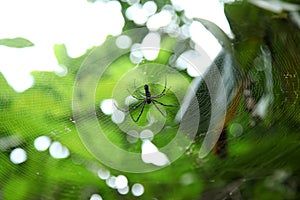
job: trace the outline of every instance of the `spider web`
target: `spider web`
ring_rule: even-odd
[[[168,167],[154,173],[136,174],[125,173],[131,186],[135,183],[143,183],[147,192],[144,197],[163,199],[174,199],[181,195],[187,199],[198,198],[202,190],[201,199],[242,199],[246,197],[271,199],[273,193],[279,197],[292,199],[298,195],[299,187],[299,165],[297,161],[299,157],[299,87],[299,31],[284,20],[275,20],[270,25],[269,44],[260,45],[253,55],[253,46],[239,44],[240,56],[238,62],[240,71],[233,71],[229,72],[229,78],[238,77],[236,82],[232,82],[229,98],[229,104],[234,101],[238,83],[245,84],[244,75],[253,80],[253,84],[248,88],[252,93],[257,110],[257,116],[245,111],[245,99],[243,95],[238,103],[238,107],[235,113],[235,118],[227,124],[227,146],[228,156],[225,160],[211,154],[203,159],[199,159],[199,150],[207,129],[207,124],[211,116],[211,100],[205,84],[199,84],[197,95],[202,119],[196,139],[181,158]],[[72,115],[71,99],[76,72],[82,63],[82,58],[75,59],[65,58],[70,72],[64,77],[59,77],[53,73],[41,72],[34,72],[35,85],[23,93],[15,93],[0,74],[0,89],[0,199],[68,199],[89,199],[91,195],[100,193],[106,199],[120,199],[120,193],[116,192],[114,186],[108,184],[104,178],[106,172],[115,178],[121,173],[115,169],[107,170],[84,146],[75,126],[77,122]],[[120,133],[117,125],[112,123],[111,116],[103,113],[99,107],[102,99],[111,98],[111,93],[120,77],[108,76],[101,83],[107,91],[96,91],[97,101],[95,113],[82,110],[83,117],[89,119],[91,114],[96,115],[98,120],[106,124],[106,129],[116,133]],[[141,141],[133,145],[127,141],[126,135],[118,134],[111,134],[106,137],[126,150],[131,147],[131,152],[140,152]],[[160,148],[173,138],[166,130],[161,134],[157,134],[153,141]],[[40,136],[47,136],[51,141],[46,149],[39,148],[34,144]],[[227,69],[232,63],[224,55],[214,63]],[[12,163],[12,152],[17,149],[22,149],[14,152],[27,156],[25,160],[14,160],[17,164]],[[161,92],[163,81],[156,87],[150,87],[154,94]],[[263,107],[265,101],[269,105],[266,111],[258,110]],[[106,157],[119,157],[107,150]],[[253,63],[245,65],[245,60],[257,60]],[[122,70],[127,71],[133,67],[124,66]],[[132,163],[124,157],[124,164]],[[128,82],[127,88],[132,88],[132,82]],[[143,117],[147,117],[146,113],[151,111],[145,109]],[[250,120],[255,120],[255,125],[251,126]],[[133,199],[125,194],[124,198]],[[173,115],[171,107],[168,113]],[[97,135],[91,139],[97,141]],[[125,59],[116,64],[124,63]],[[125,88],[124,96],[128,95]],[[94,93],[87,88],[88,92]],[[273,95],[273,99],[268,95]]]

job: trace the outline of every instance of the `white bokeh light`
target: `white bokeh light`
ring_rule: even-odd
[[[27,160],[27,156],[26,151],[21,148],[17,148],[13,150],[12,150],[10,154],[10,158],[11,162],[13,162],[15,164],[20,164],[26,161]]]
[[[180,182],[184,185],[188,185],[192,184],[195,180],[196,179],[194,175],[190,173],[186,173],[182,175],[180,179]]]
[[[127,178],[123,175],[118,175],[120,176],[117,176],[115,181],[115,185],[117,189],[121,189],[127,187],[128,182]]]
[[[136,196],[141,196],[144,192],[144,188],[142,184],[137,183],[133,185],[131,189],[133,195]]]
[[[35,148],[39,151],[44,151],[48,149],[51,143],[51,139],[49,137],[45,136],[41,136],[39,137],[34,140],[34,144]]]
[[[126,49],[130,47],[132,43],[132,42],[131,38],[125,35],[123,35],[119,36],[116,40],[116,43],[117,47],[121,48],[122,49]]]
[[[135,3],[137,4],[134,4],[127,9],[125,14],[128,19],[133,20],[136,24],[141,25],[145,24],[148,18],[148,14],[147,11],[143,10],[143,8],[141,4]]]
[[[146,140],[144,139],[148,140],[152,140],[154,136],[153,132],[151,130],[147,129],[146,129],[142,131],[141,130],[140,137],[142,140]]]
[[[135,24],[141,25],[145,24],[150,16],[156,13],[157,9],[157,6],[155,2],[153,1],[149,1],[142,5],[141,5],[138,1],[134,3],[126,10],[125,14],[128,19],[134,21]]]
[[[120,195],[121,194],[123,195],[128,194],[129,190],[129,188],[127,185],[126,187],[119,189],[117,189]]]
[[[101,200],[104,199],[100,196],[102,195],[96,194],[92,194],[90,198],[90,200]]]
[[[144,11],[146,11],[148,16],[150,16],[154,14],[155,14],[155,13],[157,10],[157,6],[155,2],[153,1],[148,1],[142,6],[144,7],[142,7]]]
[[[147,28],[150,30],[155,31],[162,27],[164,27],[170,24],[172,20],[172,16],[171,12],[170,12],[166,10],[162,10],[162,11],[153,15],[148,19],[147,24]]]
[[[59,142],[55,141],[57,142],[53,142],[50,146],[49,150],[50,154],[53,158],[60,159],[67,158],[70,154],[68,149]]]
[[[142,149],[142,159],[144,163],[150,163],[157,166],[164,166],[169,164],[170,162],[166,154],[159,152],[158,148],[149,140],[145,139],[147,140],[143,140]]]
[[[122,123],[125,119],[125,113],[119,110],[115,110],[112,115],[111,118],[114,123],[118,124]]]
[[[241,135],[242,135],[243,131],[243,128],[241,124],[237,123],[232,123],[230,126],[229,130],[231,134],[235,137],[237,137]]]
[[[175,66],[180,70],[187,69],[188,74],[193,77],[202,76],[204,76],[208,69],[212,61],[203,51],[201,55],[200,52],[195,50],[188,50],[184,52],[178,57],[178,58],[175,63]]]
[[[107,187],[108,186],[111,188],[115,189],[116,187],[116,177],[114,176],[111,176],[107,179],[106,180]]]
[[[126,137],[128,142],[133,143],[137,142],[139,137],[139,133],[135,130],[130,130],[127,132],[127,136]]]
[[[155,60],[157,57],[159,53],[160,49],[160,39],[161,39],[159,34],[154,32],[149,32],[145,37],[142,42],[141,47],[142,52],[145,58],[145,59],[150,60]]]
[[[99,178],[103,180],[105,180],[109,178],[110,176],[110,171],[109,171],[105,169],[100,168],[97,173]]]
[[[141,44],[137,43],[136,43],[132,45],[130,55],[130,59],[133,63],[137,63],[136,64],[141,62],[143,59],[143,54],[141,50]],[[133,98],[132,96],[131,98]]]
[[[125,105],[129,106],[130,105],[138,101],[138,100],[131,96],[131,95],[127,97],[126,97],[125,101]]]
[[[116,110],[115,106],[113,105],[116,104],[114,100],[112,99],[105,99],[101,102],[100,107],[101,109],[104,114],[109,115],[113,114],[114,110]]]

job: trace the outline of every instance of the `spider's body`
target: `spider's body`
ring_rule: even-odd
[[[158,99],[162,97],[166,94],[166,81],[165,84],[163,91],[160,94],[152,96],[150,92],[149,87],[146,83],[144,86],[145,94],[143,94],[139,91],[134,82],[134,91],[137,95],[137,96],[132,93],[128,90],[132,97],[140,101],[136,104],[132,106],[129,106],[129,109],[127,110],[118,109],[124,112],[129,112],[133,111],[137,109],[141,106],[142,107],[140,112],[137,118],[135,120],[131,114],[131,118],[136,122],[139,120],[144,110],[145,105],[153,103],[153,104],[156,108],[161,114],[162,116],[166,117],[164,113],[161,111],[157,105],[158,104],[162,105],[163,106],[175,106],[173,105],[168,105],[158,101],[155,99]]]
[[[144,86],[145,91],[145,95],[146,99],[145,99],[147,104],[150,104],[152,102],[151,98],[151,94],[149,90],[149,87],[146,83]]]

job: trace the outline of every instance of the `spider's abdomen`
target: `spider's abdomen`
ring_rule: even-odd
[[[150,90],[149,92],[149,87],[146,83],[144,86],[146,99],[145,99],[147,104],[150,104],[152,102],[151,97]]]
[[[149,104],[152,102],[151,97],[146,97],[146,103]]]

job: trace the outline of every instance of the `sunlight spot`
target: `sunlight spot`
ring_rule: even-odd
[[[125,14],[128,19],[133,20],[135,24],[141,25],[145,24],[148,18],[148,14],[146,10],[145,11],[141,5],[142,4],[136,3],[131,6],[126,10]]]
[[[183,9],[181,3],[183,3],[183,1],[181,0],[171,0],[172,3],[176,11],[182,11]]]
[[[39,137],[34,140],[34,144],[35,148],[39,151],[44,151],[48,149],[50,145],[51,141],[51,139],[49,137],[45,136],[41,136]]]
[[[108,170],[101,168],[100,168],[97,173],[99,178],[103,180],[105,180],[109,178],[110,176],[110,172]]]
[[[119,175],[118,177],[117,175],[115,182],[115,186],[117,189],[121,189],[126,187],[128,183],[128,182],[127,178],[123,175]]]
[[[116,181],[116,177],[115,176],[111,176],[107,179],[106,180],[107,187],[108,185],[109,187],[114,189],[115,187],[116,189],[116,183],[115,185]]]
[[[12,150],[10,154],[10,158],[11,162],[13,162],[15,164],[19,164],[25,162],[27,160],[27,156],[26,151],[21,148],[17,148],[13,150]]]
[[[196,60],[199,55],[200,57],[199,53],[193,50],[189,50],[187,51],[186,51],[179,56],[175,64],[176,68],[180,70],[182,70],[186,69],[190,66],[192,62],[189,60],[194,59],[196,58]]]
[[[241,124],[237,123],[233,123],[233,125],[232,123],[229,130],[231,134],[235,137],[236,137],[240,136],[243,132],[243,128]]]
[[[191,50],[187,50],[189,51],[186,51],[180,55],[175,63],[175,66],[180,70],[188,69],[187,70],[188,74],[193,77],[202,76],[206,73],[209,68],[211,61],[207,56],[203,55],[200,54],[199,51]]]
[[[179,37],[182,38],[182,35],[179,34],[181,34],[179,26],[177,23],[177,22],[172,21],[174,22],[170,23],[171,24],[167,26],[165,30],[169,35],[170,36],[175,38]]]
[[[126,49],[130,47],[132,43],[132,42],[131,38],[125,35],[123,35],[119,36],[116,40],[116,44],[118,48],[122,49]]]
[[[190,25],[185,24],[180,27],[181,37],[183,37],[183,39],[185,39],[189,37],[190,37],[190,30],[189,32],[190,28]]]
[[[124,112],[123,112],[119,110],[115,110],[112,115],[111,118],[114,123],[119,124],[123,122],[125,118],[125,116]]]
[[[173,4],[175,9],[181,11],[179,10],[184,10],[184,14],[187,18],[191,19],[195,17],[205,19],[213,22],[220,27],[223,31],[229,35],[231,35],[232,34],[230,28],[230,27],[224,12],[224,8],[223,1],[215,0],[208,0],[210,1],[202,0],[171,0],[172,4]]]
[[[131,47],[131,52],[137,57],[143,56],[142,55],[141,48],[141,44],[139,43],[134,43]]]
[[[5,63],[0,66],[0,71],[4,76],[5,77],[8,84],[13,87],[13,89],[17,92],[23,92],[34,85],[34,78],[27,72],[23,69],[20,67],[23,65],[19,64],[16,67],[16,65],[12,64],[17,61],[13,61],[10,63]],[[0,63],[6,62],[2,60],[8,59],[7,54],[5,58],[2,57]],[[6,54],[1,54],[1,46],[0,49],[0,53],[1,55],[5,55]],[[17,71],[16,73],[16,70],[17,67],[19,67]],[[10,66],[12,66],[11,67],[7,67]],[[13,66],[10,65],[15,65]]]
[[[159,53],[160,49],[160,39],[161,39],[159,34],[158,33],[150,32],[144,38],[141,45],[142,52],[145,58],[145,59],[150,60],[155,60],[157,57]]]
[[[188,67],[187,69],[187,73],[192,77],[197,77],[201,75],[201,72],[200,74],[198,70],[196,69],[198,68],[192,67]]]
[[[141,56],[136,56],[136,53],[135,55],[132,51],[130,54],[130,61],[135,64],[137,64],[143,61],[143,56],[141,51],[140,54],[141,52]]]
[[[93,194],[92,196],[91,194],[90,200],[102,200],[102,197],[98,194]]]
[[[127,1],[128,4],[132,5],[137,3],[141,0],[124,0],[122,1]]]
[[[134,103],[138,101],[138,100],[133,97],[131,95],[127,97],[126,97],[125,101],[125,105],[129,106],[129,105]]]
[[[68,149],[59,142],[53,142],[50,146],[50,147],[49,151],[51,156],[54,158],[58,159],[67,158],[69,155],[70,154]]]
[[[143,10],[148,14],[146,15],[150,16],[156,13],[157,9],[157,6],[155,2],[153,1],[147,1],[143,6]]]
[[[157,166],[161,166],[168,165],[170,162],[167,156],[163,153],[158,151],[158,149],[151,141],[147,140],[143,140],[142,149],[142,158],[143,162],[148,163],[149,163],[153,164]]]
[[[187,69],[187,73],[192,77],[197,77],[201,75],[201,74],[198,69],[199,68],[192,67],[188,67]]]
[[[142,6],[138,4],[133,4],[129,7],[128,7],[125,13],[125,16],[130,20],[134,20],[134,17],[135,19],[134,13],[138,11],[135,11],[141,8],[138,8]]]
[[[136,43],[132,45],[130,54],[130,58],[131,62],[136,63],[134,64],[140,63],[143,59],[143,52],[141,50],[141,44],[137,43]]]
[[[189,173],[186,173],[182,175],[180,179],[181,183],[184,185],[188,185],[192,184],[195,180],[195,178],[193,174]]]
[[[153,132],[151,130],[145,129],[147,130],[143,130],[140,134],[140,138],[143,140],[147,139],[148,140],[152,140],[153,138]]]
[[[212,61],[219,53],[222,49],[222,47],[218,41],[212,33],[207,30],[200,22],[194,21],[190,26],[190,31],[191,39],[200,47],[205,50],[205,52]],[[198,36],[201,35],[201,37]]]
[[[23,37],[33,42],[35,46],[23,48],[12,48],[4,46],[0,46],[0,53],[1,57],[0,64],[0,70],[4,75],[10,85],[18,92],[22,92],[29,88],[33,85],[33,79],[30,74],[33,70],[48,71],[55,71],[60,67],[54,54],[53,47],[56,44],[65,44],[68,54],[72,57],[82,56],[91,47],[102,44],[109,35],[117,35],[121,33],[125,22],[121,10],[121,4],[117,1],[96,1],[93,3],[80,0],[52,0],[44,1],[29,0],[25,1],[19,1],[17,7],[14,1],[0,1],[0,8],[2,8],[0,14],[1,27],[0,38],[8,38]]]
[[[138,132],[134,130],[129,130],[127,133],[127,141],[131,143],[134,143],[138,141],[138,136],[139,138]]]
[[[147,28],[152,31],[155,31],[162,27],[164,27],[170,24],[172,20],[172,15],[170,11],[166,10],[162,10],[161,12],[155,14],[150,17],[149,18],[147,22]]]
[[[136,196],[141,196],[144,192],[144,188],[142,184],[137,183],[133,185],[131,190],[133,195]]]
[[[115,109],[114,105],[115,101],[112,99],[106,99],[101,102],[100,107],[103,113],[107,115],[111,115],[114,111]]]
[[[124,195],[128,193],[129,192],[129,188],[127,185],[126,187],[118,189],[117,189],[119,193],[120,194]]]
[[[158,148],[150,141],[148,140],[144,140],[142,146],[142,154],[145,154],[158,152]]]

